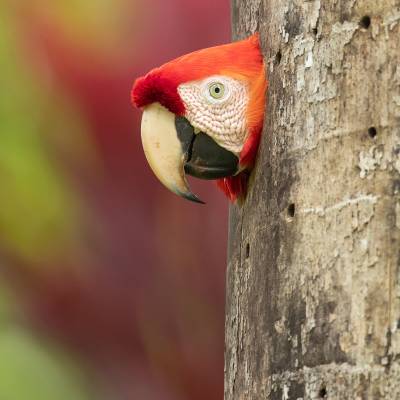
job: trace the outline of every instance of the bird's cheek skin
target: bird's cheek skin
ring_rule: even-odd
[[[229,86],[230,96],[226,101],[219,103],[216,101],[210,103],[204,94],[204,83],[201,81],[192,82],[181,84],[178,88],[178,92],[181,97],[186,109],[186,117],[194,127],[205,133],[217,142],[222,147],[237,155],[240,154],[246,139],[247,132],[246,113],[249,96],[246,84],[232,78],[223,77],[225,84]],[[217,76],[214,80],[218,80]]]
[[[189,200],[197,202],[202,202],[190,190],[185,176],[184,167],[186,156],[183,150],[181,142],[178,138],[175,126],[175,115],[162,106],[157,102],[145,107],[142,118],[141,131],[142,142],[145,155],[150,166],[156,176],[168,189],[181,196]]]

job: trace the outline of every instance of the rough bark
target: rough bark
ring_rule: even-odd
[[[246,201],[243,206],[231,206],[227,285],[225,389],[225,400],[238,399],[400,399],[400,52],[400,1],[392,0],[246,0],[232,0],[234,39],[244,38],[255,31],[260,32],[270,85],[263,139]]]

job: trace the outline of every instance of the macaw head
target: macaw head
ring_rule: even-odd
[[[214,179],[232,202],[246,193],[248,171],[253,167],[262,129],[265,103],[265,95],[267,84],[263,60],[259,45],[257,33],[246,40],[201,50],[183,56],[152,70],[144,76],[137,79],[132,89],[132,103],[143,110],[141,132],[144,151],[147,159],[154,173],[167,188],[184,198],[198,202],[202,201],[190,191],[185,175],[187,174],[203,179]]]

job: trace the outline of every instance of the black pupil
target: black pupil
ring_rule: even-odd
[[[220,88],[219,87],[215,87],[215,93],[218,94],[220,93]]]

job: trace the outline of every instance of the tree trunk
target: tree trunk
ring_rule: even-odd
[[[400,1],[394,0],[233,0],[234,39],[243,38],[259,30],[269,79],[268,103],[262,143],[245,204],[231,206],[227,285],[225,391],[225,399],[383,399],[400,399],[400,56]]]

